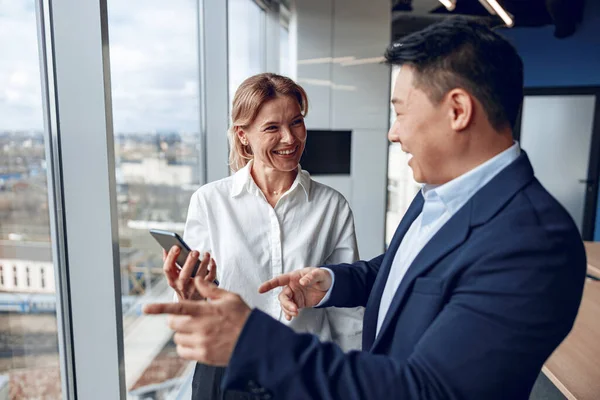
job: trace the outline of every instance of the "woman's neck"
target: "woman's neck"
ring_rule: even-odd
[[[298,173],[297,169],[290,171],[279,171],[269,167],[267,167],[260,163],[253,162],[250,173],[253,179],[259,188],[267,198],[279,197],[291,187]]]

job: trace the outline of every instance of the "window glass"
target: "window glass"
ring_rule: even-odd
[[[42,99],[35,8],[35,0],[2,1],[0,18],[0,266],[0,399],[61,399],[61,377],[59,357],[54,270],[51,243]],[[43,266],[48,272],[46,288],[35,286],[34,264]]]
[[[236,89],[248,77],[265,71],[265,34],[266,14],[253,0],[229,0],[228,7],[228,48],[229,70],[229,85],[230,101],[232,100]]]
[[[201,185],[201,163],[198,30],[198,2],[191,0],[160,1],[156,0],[108,0],[110,60],[115,151],[120,252],[126,387],[129,396],[138,399],[180,398],[188,387],[184,382],[194,365],[177,357],[171,331],[162,317],[148,317],[141,314],[141,305],[148,302],[173,301],[173,292],[163,276],[161,248],[147,231],[152,227],[182,233],[191,195]]]
[[[421,186],[413,179],[412,169],[408,165],[408,155],[402,151],[400,144],[396,143],[390,143],[388,153],[388,175],[387,198],[386,223],[386,230],[385,234],[386,248],[390,243],[397,227]],[[395,83],[395,79],[399,70],[395,66],[392,70],[392,92]],[[390,124],[393,124],[395,120],[395,113],[392,106],[390,114],[391,117]]]

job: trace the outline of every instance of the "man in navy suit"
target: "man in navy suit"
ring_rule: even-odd
[[[170,317],[170,326],[177,331],[175,338],[180,356],[209,364],[228,366],[223,387],[253,394],[256,398],[297,399],[527,399],[544,362],[570,331],[580,303],[586,268],[584,246],[573,220],[536,179],[527,156],[513,139],[512,132],[523,97],[523,71],[521,59],[509,43],[482,25],[462,19],[450,19],[394,42],[385,53],[389,63],[401,66],[391,100],[397,117],[387,136],[412,156],[409,162],[416,180],[424,185],[400,223],[388,250],[377,258],[348,265],[333,265],[304,269],[272,279],[261,286],[262,292],[282,287],[279,297],[286,318],[293,318],[301,307],[366,307],[362,350],[344,354],[337,346],[307,334],[298,334],[260,311],[251,309],[237,296],[197,279],[197,289],[211,301],[148,306],[146,312],[180,314]]]

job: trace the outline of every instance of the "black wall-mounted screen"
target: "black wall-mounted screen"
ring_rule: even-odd
[[[308,130],[307,135],[307,140],[304,152],[300,162],[303,169],[307,171],[312,175],[337,174],[350,175],[351,153],[351,143],[352,131],[348,130]]]

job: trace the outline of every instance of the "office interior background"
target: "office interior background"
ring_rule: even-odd
[[[193,364],[179,359],[165,318],[141,315],[143,303],[172,300],[172,292],[163,278],[161,252],[147,230],[157,228],[182,232],[190,196],[199,186],[229,175],[227,138],[230,104],[235,89],[247,76],[266,71],[291,76],[307,90],[310,107],[306,122],[310,137],[303,164],[315,179],[340,190],[353,208],[361,258],[369,258],[382,253],[418,188],[399,145],[388,143],[386,136],[391,117],[389,99],[394,70],[382,63],[382,53],[392,39],[458,13],[496,26],[517,48],[525,63],[526,98],[515,134],[531,159],[539,179],[573,216],[585,241],[600,241],[600,207],[598,189],[600,149],[600,1],[507,0],[494,2],[508,12],[509,23],[485,0],[127,0],[0,0],[0,399],[189,399]],[[542,376],[532,398],[565,398],[563,393]],[[598,358],[592,364],[600,370]]]

